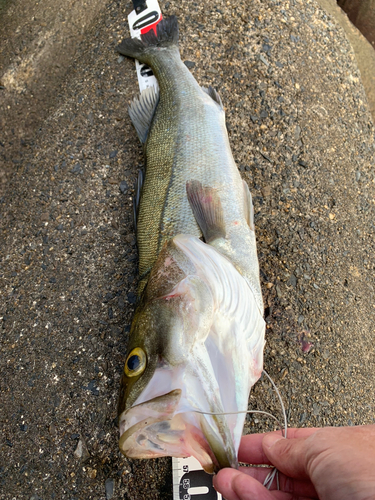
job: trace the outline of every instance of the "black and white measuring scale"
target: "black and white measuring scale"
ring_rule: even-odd
[[[161,11],[157,0],[146,0],[148,1],[133,0],[134,10],[129,14],[128,19],[131,37],[134,38],[140,38],[142,34],[144,34],[152,29],[156,30],[156,26],[162,18]],[[146,65],[136,60],[135,62],[140,92],[150,87],[154,87],[158,90],[158,83],[151,69]]]
[[[192,457],[184,458],[172,458],[173,490],[173,500],[222,500],[221,494],[217,493],[212,484],[212,475],[206,473],[202,468],[198,460]],[[162,14],[157,0],[133,0],[134,10],[128,15],[128,21],[132,38],[140,38],[140,36],[150,30],[155,28],[162,18]],[[146,65],[135,60],[136,70],[139,84],[140,92],[152,86],[158,89],[158,83],[150,68]]]

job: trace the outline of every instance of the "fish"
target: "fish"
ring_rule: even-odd
[[[148,65],[157,78],[159,90],[147,89],[130,104],[129,114],[144,149],[146,168],[137,208],[137,238],[139,254],[139,300],[131,326],[128,349],[120,385],[119,411],[120,451],[129,458],[152,458],[164,456],[195,456],[207,472],[214,473],[224,467],[238,467],[237,457],[250,390],[262,373],[265,338],[265,325],[256,244],[252,198],[246,183],[242,180],[232,154],[226,129],[224,108],[219,94],[211,87],[201,87],[180,58],[178,46],[178,21],[172,16],[159,22],[155,32],[151,30],[137,39],[125,39],[117,48],[118,52]]]

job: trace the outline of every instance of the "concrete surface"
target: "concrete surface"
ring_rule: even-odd
[[[0,209],[0,331],[1,335],[0,380],[0,499],[172,499],[170,460],[130,461],[119,455],[117,443],[116,412],[118,386],[134,304],[137,279],[137,254],[131,214],[133,186],[143,155],[127,113],[127,104],[138,91],[133,61],[119,58],[114,47],[128,33],[127,20],[130,4],[118,1],[94,2],[77,1],[58,12],[56,0],[47,0],[24,14],[20,0],[12,4],[18,9],[1,24],[1,95],[1,155],[3,182]],[[235,159],[253,194],[267,329],[265,367],[282,391],[291,426],[350,425],[374,422],[374,254],[374,129],[352,48],[338,25],[312,0],[236,0],[232,3],[217,0],[209,4],[162,1],[162,12],[179,15],[182,59],[195,63],[191,71],[202,85],[212,84],[220,93],[227,111],[228,129]],[[44,61],[38,43],[52,27],[51,43],[59,39],[59,24],[47,23],[35,14],[41,8],[57,12],[71,25],[72,49],[63,41],[38,73],[38,61]],[[278,403],[268,383],[261,379],[250,397],[250,407],[279,413]],[[258,432],[274,426],[258,416],[247,419],[245,432]],[[75,7],[88,22],[81,28],[73,23],[68,10]],[[25,68],[32,59],[35,78],[25,79]],[[63,63],[55,78],[50,78],[59,60]]]

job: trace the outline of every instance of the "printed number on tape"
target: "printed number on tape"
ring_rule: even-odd
[[[173,500],[222,500],[222,496],[218,493],[217,493],[212,484],[212,475],[206,473],[202,468],[199,462],[194,457],[190,457],[186,458],[172,458],[173,480]]]
[[[161,11],[157,0],[146,0],[145,4],[146,8],[137,13],[134,9],[128,17],[130,32],[132,38],[140,38],[141,35],[152,29],[156,30],[156,26],[162,18]],[[157,81],[150,68],[146,65],[136,60],[136,68],[140,91],[141,92],[147,88],[154,86],[157,90],[158,86]]]

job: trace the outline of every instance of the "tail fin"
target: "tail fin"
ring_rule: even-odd
[[[157,25],[157,32],[156,36],[154,30],[151,30],[141,36],[141,40],[137,39],[124,39],[116,49],[120,54],[137,59],[141,62],[148,62],[147,57],[150,53],[150,49],[158,47],[178,46],[178,22],[176,16],[171,16],[168,18],[162,19]]]

